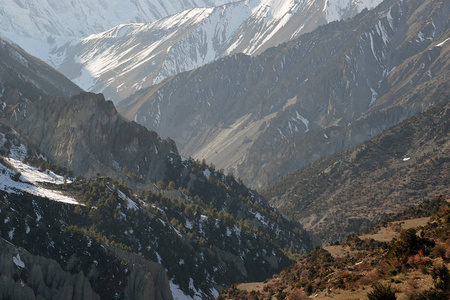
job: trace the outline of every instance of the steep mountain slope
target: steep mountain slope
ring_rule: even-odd
[[[450,185],[450,115],[450,102],[446,96],[446,104],[441,107],[434,108],[405,121],[357,147],[323,159],[287,175],[267,188],[264,193],[271,204],[301,223],[318,237],[324,243],[342,239],[349,233],[363,230],[387,213],[395,213],[435,195],[448,194]]]
[[[300,1],[286,0],[212,1],[186,1],[167,4],[157,0],[143,0],[139,2],[109,3],[93,0],[86,3],[68,3],[64,2],[52,7],[46,0],[37,5],[26,2],[20,3],[10,0],[0,10],[5,17],[0,24],[0,32],[23,47],[27,51],[48,62],[87,91],[104,93],[106,97],[116,102],[127,97],[139,88],[147,87],[175,74],[196,68],[232,53],[257,54],[268,48],[301,35],[331,21],[351,17],[363,9],[375,7],[382,0],[350,1],[304,0]],[[14,22],[17,14],[21,15],[22,23]],[[79,20],[85,20],[80,27]]]
[[[49,296],[80,284],[84,285],[87,293],[109,299],[115,295],[155,295],[155,299],[171,299],[167,296],[168,282],[162,267],[149,261],[154,261],[163,265],[169,276],[172,293],[180,292],[187,299],[212,298],[219,290],[235,281],[260,280],[289,264],[288,251],[305,251],[311,249],[309,239],[297,224],[289,222],[241,184],[209,167],[186,160],[171,172],[175,176],[184,178],[191,187],[183,188],[181,180],[168,184],[168,189],[164,190],[163,184],[158,183],[157,193],[153,193],[154,185],[146,185],[150,190],[136,194],[124,184],[110,178],[85,179],[79,175],[76,179],[56,174],[46,168],[65,170],[59,166],[45,161],[37,157],[30,151],[24,151],[30,154],[25,163],[13,158],[0,158],[0,230],[1,238],[14,244],[16,251],[5,251],[8,259],[4,261],[12,266],[11,257],[17,257],[17,246],[26,249],[33,257],[24,260],[26,267],[21,263],[21,268],[5,268],[2,272],[4,291],[18,290],[22,293],[33,291],[36,297],[40,294]],[[34,269],[49,259],[55,260],[50,271],[44,269],[42,276]],[[7,136],[2,136],[2,144],[14,147],[12,142],[4,143]],[[28,144],[20,144],[18,148],[27,150]]]
[[[316,159],[358,144],[387,128],[431,106],[442,103],[448,90],[449,21],[447,16],[450,9],[447,1],[403,1],[387,0],[372,11],[364,11],[352,19],[323,26],[293,41],[268,50],[256,57],[233,55],[190,72],[182,73],[154,86],[139,92],[119,104],[119,111],[129,118],[174,139],[184,155],[204,158],[239,176],[254,187],[260,187],[282,175]]]
[[[75,299],[92,299],[137,298],[144,295],[153,299],[172,299],[169,282],[162,266],[147,260],[108,241],[91,227],[90,232],[78,230],[75,225],[87,220],[76,213],[76,209],[87,212],[85,206],[76,206],[79,202],[74,199],[70,202],[65,201],[61,193],[53,191],[54,187],[45,188],[19,181],[7,180],[16,172],[3,166],[5,159],[0,164],[1,171],[0,202],[2,224],[0,230],[0,252],[2,271],[0,285],[0,294],[3,299],[9,298],[34,299],[59,297],[71,295]],[[31,168],[19,178],[23,181],[33,180],[39,174],[39,180],[44,180],[46,175],[49,183],[63,185],[63,180],[53,180],[59,176],[49,176],[49,172],[42,173]],[[18,161],[8,160],[17,167]],[[39,195],[33,192],[39,189],[43,192]],[[25,188],[26,184],[34,188]]]
[[[125,167],[130,171],[154,181],[164,179],[167,164],[170,156],[178,156],[175,144],[169,139],[163,140],[154,132],[150,132],[142,126],[135,123],[126,121],[119,115],[111,101],[107,102],[102,95],[84,93],[68,99],[62,98],[45,98],[29,103],[22,103],[7,117],[10,123],[23,134],[27,136],[40,148],[44,155],[54,162],[68,167],[78,174],[82,174],[86,176],[94,176],[98,173],[111,176]]]
[[[294,252],[305,252],[312,248],[310,239],[298,223],[289,221],[231,175],[215,170],[214,166],[180,157],[172,140],[163,140],[156,134],[133,122],[128,122],[118,115],[111,101],[106,101],[102,95],[83,93],[69,98],[43,96],[37,99],[26,99],[19,88],[16,103],[5,103],[0,122],[0,154],[4,156],[0,161],[0,237],[14,245],[0,254],[5,258],[5,271],[1,275],[1,292],[10,295],[19,293],[49,298],[81,285],[87,297],[110,299],[154,295],[154,299],[171,299],[168,285],[174,296],[186,299],[211,299],[223,288],[235,281],[259,280],[276,272],[291,262],[290,255]],[[16,256],[20,246],[31,254]]]
[[[0,109],[4,110],[6,105],[2,103],[13,104],[18,102],[20,98],[25,98],[31,100],[36,100],[44,96],[71,96],[81,92],[82,90],[61,74],[43,62],[28,54],[21,49],[0,38]]]
[[[382,229],[390,238],[384,241],[380,241],[377,234],[358,236],[354,234],[348,236],[342,244],[318,248],[271,279],[261,283],[234,286],[220,294],[219,299],[268,299],[272,298],[283,299],[401,299],[448,299],[450,295],[450,276],[449,272],[450,250],[449,246],[450,228],[450,209],[449,205],[450,197],[442,196],[427,202],[433,206],[441,204],[441,208],[434,213],[428,212],[427,217],[419,219],[398,219],[398,215],[393,217],[399,221],[386,224]],[[410,214],[429,207],[421,205],[410,210]]]

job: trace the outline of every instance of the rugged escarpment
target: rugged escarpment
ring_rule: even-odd
[[[164,178],[167,164],[170,158],[179,160],[174,142],[168,139],[163,140],[154,132],[149,131],[141,125],[124,120],[117,112],[112,102],[106,101],[102,95],[84,93],[69,99],[61,98],[43,99],[30,103],[24,103],[17,107],[11,115],[9,121],[40,148],[43,154],[54,162],[72,169],[75,173],[87,176],[94,176],[98,173],[107,176],[112,176],[126,168],[129,171],[155,182]]]

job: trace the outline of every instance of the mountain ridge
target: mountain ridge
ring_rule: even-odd
[[[356,147],[321,159],[282,178],[265,189],[264,194],[272,205],[297,220],[318,237],[326,244],[343,238],[346,234],[363,230],[385,214],[395,212],[420,202],[425,197],[431,197],[448,193],[448,174],[449,148],[448,137],[450,104],[448,100],[442,106],[433,108],[404,121]]]
[[[288,265],[294,252],[305,252],[312,248],[309,237],[299,224],[288,220],[269,206],[261,196],[245,187],[241,181],[211,165],[179,156],[172,140],[163,140],[155,133],[138,124],[124,120],[118,113],[112,102],[97,94],[83,93],[70,97],[49,96],[42,92],[29,100],[19,88],[27,88],[26,84],[17,84],[17,98],[3,104],[0,127],[0,162],[0,237],[16,246],[4,255],[8,265],[8,273],[2,273],[2,293],[21,293],[48,298],[82,284],[87,296],[94,298],[139,297],[144,293],[159,299],[171,299],[170,294],[188,299],[215,298],[219,291],[234,281],[259,280]],[[18,247],[26,249],[32,256],[16,256],[21,251]],[[52,267],[42,269],[42,262]],[[24,83],[28,79],[17,77]]]
[[[144,15],[133,19],[131,12],[125,22],[121,13],[110,13],[112,20],[108,17],[94,18],[85,15],[90,11],[111,10],[116,6],[105,4],[103,9],[94,1],[89,2],[89,9],[82,9],[78,19],[73,21],[69,14],[67,24],[76,23],[79,19],[88,18],[83,35],[79,32],[66,32],[67,23],[56,27],[64,32],[53,32],[48,25],[39,23],[39,18],[32,19],[39,24],[33,27],[44,31],[43,39],[31,40],[10,26],[0,23],[0,29],[7,36],[32,54],[48,62],[87,91],[101,93],[116,103],[142,87],[147,87],[179,72],[191,70],[230,54],[242,52],[251,55],[262,53],[265,49],[299,36],[333,20],[349,18],[365,8],[373,8],[382,0],[348,1],[304,0],[300,1],[288,0],[277,1],[271,0],[243,0],[239,1],[221,1],[212,5],[211,1],[182,2],[186,9],[174,9],[171,4],[168,9],[174,13],[162,14],[160,18],[151,17],[152,13],[144,9],[139,9],[138,14]],[[157,0],[140,0],[136,5],[144,7]],[[52,15],[46,18],[57,24],[60,19]],[[37,14],[45,14],[53,12],[50,7]],[[25,12],[36,14],[35,9],[28,7]],[[69,5],[68,12],[73,9]],[[10,16],[6,10],[5,15]]]
[[[437,104],[430,98],[422,104],[418,96],[407,98],[408,89],[423,90],[415,86],[439,80],[445,82],[447,76],[449,24],[445,14],[449,9],[447,4],[411,1],[385,1],[372,11],[364,11],[351,19],[322,26],[298,39],[267,50],[259,56],[251,57],[240,54],[224,58],[195,70],[174,76],[157,85],[143,90],[118,104],[118,109],[124,116],[175,140],[181,152],[186,156],[201,157],[242,178],[254,188],[260,187],[280,176],[320,157],[356,145],[404,119]],[[335,136],[330,132],[336,129],[343,132]],[[314,139],[319,148],[307,140]],[[354,129],[350,126],[357,122],[358,126]],[[421,25],[428,29],[420,32]],[[404,111],[400,110],[402,105],[408,108]],[[402,102],[395,103],[402,96]]]
[[[82,91],[80,88],[51,67],[37,58],[33,57],[17,46],[5,40],[0,35],[0,101],[10,104],[14,104],[18,103],[20,96],[30,100],[35,100],[43,96],[71,96]],[[17,95],[20,90],[22,96]]]

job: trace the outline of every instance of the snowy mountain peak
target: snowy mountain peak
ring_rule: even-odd
[[[355,7],[358,12],[366,8],[371,9],[378,5],[383,1],[379,0],[325,0],[324,13],[325,11],[327,21],[330,22],[339,20],[346,19],[352,16],[352,11],[349,9],[355,9]]]
[[[209,7],[232,2],[237,0],[175,0],[170,2],[161,0],[94,0],[82,1],[62,0],[58,1],[46,0],[4,0],[0,6],[0,27],[2,31],[22,36],[47,38],[49,35],[82,37],[107,30],[119,24],[139,22],[151,22],[170,15],[189,9],[197,7]]]
[[[214,1],[208,0],[175,1],[169,4],[161,0],[135,0],[115,1],[91,0],[83,3],[65,0],[52,7],[49,0],[29,1],[7,0],[0,8],[0,14],[7,16],[0,21],[0,33],[17,43],[27,51],[52,65],[85,90],[104,93],[108,99],[118,102],[138,90],[160,82],[166,78],[178,73],[194,69],[230,54],[241,53],[256,55],[269,48],[297,37],[331,21],[353,16],[364,8],[372,8],[382,0],[247,0],[243,1],[229,0]],[[23,22],[13,22],[20,17]]]
[[[270,0],[261,0],[259,5],[257,6],[260,7],[268,7],[270,12],[271,16],[276,19],[281,17],[283,16],[299,3],[304,1],[296,0],[288,0],[284,1]]]

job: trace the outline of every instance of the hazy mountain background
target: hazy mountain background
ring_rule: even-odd
[[[0,14],[4,17],[0,23],[0,34],[17,43],[27,51],[49,63],[85,90],[104,93],[107,98],[117,102],[143,87],[147,87],[180,72],[194,69],[217,59],[233,53],[259,54],[266,49],[299,36],[329,22],[350,17],[365,8],[374,8],[382,0],[348,1],[307,0],[299,1],[295,0],[197,1],[173,1],[169,3],[157,0],[113,2],[95,0],[79,2],[62,1],[54,5],[49,1],[11,1],[4,2],[0,7]]]

